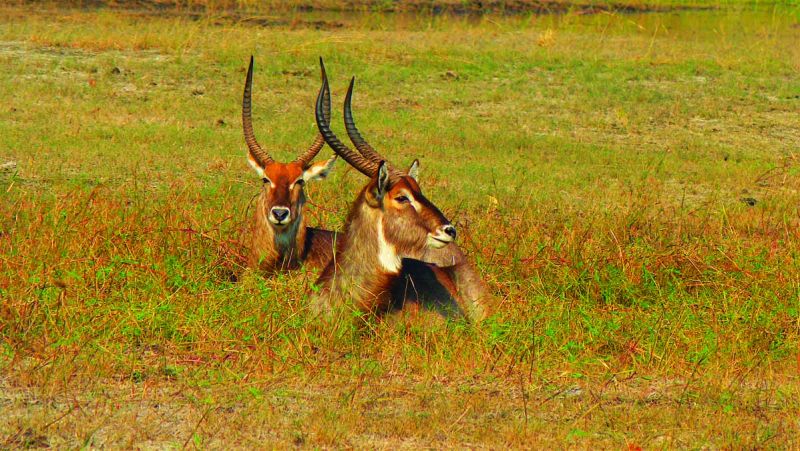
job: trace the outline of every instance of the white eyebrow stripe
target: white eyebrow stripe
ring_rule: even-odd
[[[400,194],[408,198],[411,205],[415,210],[416,211],[418,211],[417,202],[414,196],[408,191],[404,189],[400,191]]]
[[[304,178],[303,177],[302,175],[295,180],[295,181],[290,184],[289,188],[290,190],[294,188],[298,181],[299,181]]]

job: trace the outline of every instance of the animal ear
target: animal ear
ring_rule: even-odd
[[[385,161],[381,161],[373,182],[374,186],[370,184],[370,188],[366,192],[366,200],[369,205],[374,208],[381,208],[383,198],[388,191],[390,187],[389,171],[387,163]]]
[[[260,178],[266,178],[264,169],[254,158],[252,154],[253,153],[248,153],[248,162],[252,168],[256,171]]]
[[[334,155],[333,157],[325,161],[320,161],[312,164],[304,171],[302,176],[303,180],[307,182],[313,180],[322,179],[328,176],[328,175],[332,170],[335,163],[337,159],[337,155]]]
[[[407,172],[407,175],[414,179],[416,181],[418,181],[419,171],[419,160],[415,159],[412,163]]]
[[[387,163],[382,160],[378,169],[377,177],[376,192],[376,198],[379,200],[383,198],[383,197],[390,188],[389,171]]]

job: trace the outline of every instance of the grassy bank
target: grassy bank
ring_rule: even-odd
[[[313,21],[273,26],[104,12],[39,13],[7,6],[0,15],[0,162],[16,161],[16,169],[0,173],[0,439],[4,446],[45,445],[253,446],[268,441],[281,446],[513,446],[567,443],[583,447],[796,446],[800,405],[800,321],[798,114],[800,110],[800,32],[792,15],[774,12],[535,17],[433,18],[398,22],[376,14],[336,20],[342,26],[318,30]],[[358,76],[354,108],[364,134],[399,166],[420,157],[424,192],[458,223],[461,241],[501,302],[494,317],[478,327],[402,318],[372,324],[368,330],[324,330],[308,319],[306,289],[316,275],[303,272],[268,279],[246,272],[238,283],[229,282],[224,271],[237,265],[234,238],[260,182],[247,166],[239,121],[241,91],[248,55],[256,55],[254,103],[257,137],[277,157],[287,160],[313,140],[312,104],[318,85],[317,56],[325,56],[335,101],[341,102],[349,76]],[[312,223],[338,229],[364,177],[341,164],[328,181],[309,185]]]

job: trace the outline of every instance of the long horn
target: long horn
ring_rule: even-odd
[[[297,161],[306,166],[319,152],[325,144],[324,137],[320,134],[318,134],[315,140],[312,144],[302,155],[297,158]],[[330,93],[329,89],[324,90],[323,105],[323,112],[326,122],[330,124],[331,110],[331,106]],[[327,78],[325,69],[322,57],[320,57],[320,63],[322,78]]]
[[[356,126],[352,113],[351,103],[355,79],[355,77],[352,77],[349,85],[344,104],[344,122],[348,136],[358,151],[367,159],[378,164],[382,161],[386,161],[390,174],[394,177],[403,175],[391,166],[388,160],[377,152],[362,136]]]
[[[324,102],[324,93],[329,90],[328,80],[325,72],[323,70],[323,83],[318,95],[315,110],[315,118],[320,132],[324,138],[325,142],[340,156],[352,166],[370,178],[376,174],[378,169],[378,163],[373,162],[366,159],[361,155],[350,149],[338,139],[331,129],[323,114]]]
[[[362,137],[355,124],[351,108],[352,95],[355,81],[355,77],[352,77],[347,91],[344,106],[344,121],[347,133],[357,150],[366,158],[372,161],[379,162],[385,160],[382,156],[375,151]]]
[[[251,112],[251,97],[254,59],[251,55],[243,97],[242,110],[242,119],[244,136],[251,156],[257,163],[263,167],[273,162],[273,160],[270,156],[258,143],[255,137],[253,130]]]

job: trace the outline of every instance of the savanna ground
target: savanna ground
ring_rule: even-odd
[[[800,447],[800,160],[800,20],[796,6],[723,6],[721,10],[639,15],[601,14],[466,16],[290,13],[253,20],[86,9],[57,10],[38,5],[0,7],[0,163],[11,161],[0,177],[0,447],[379,447],[692,447]],[[256,56],[254,107],[257,137],[273,154],[286,161],[313,140],[312,102],[319,86],[317,58],[324,55],[338,106],[350,75],[358,76],[355,112],[365,135],[399,166],[421,158],[425,193],[458,224],[460,240],[500,302],[493,317],[476,326],[421,318],[369,322],[369,327],[324,329],[307,313],[308,287],[316,275],[305,271],[268,278],[245,271],[234,284],[226,272],[238,269],[235,236],[261,183],[247,165],[239,118],[245,68],[250,53]],[[311,223],[338,229],[364,176],[340,163],[330,179],[309,185]],[[332,123],[342,131],[338,107]]]

